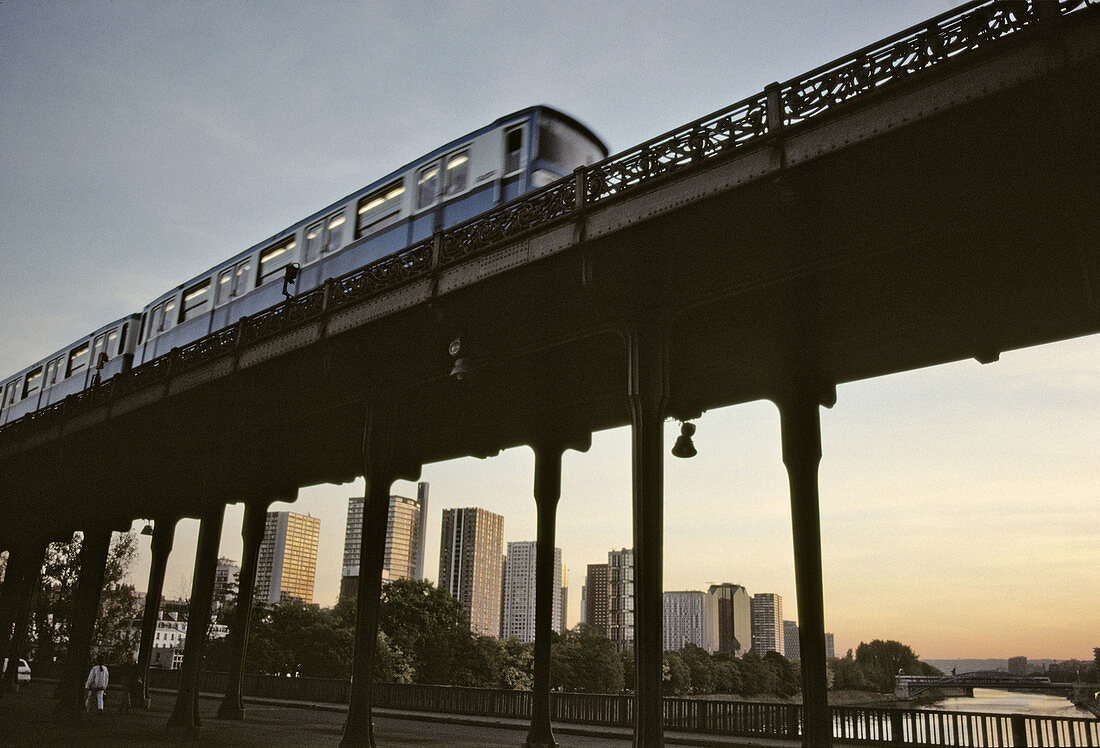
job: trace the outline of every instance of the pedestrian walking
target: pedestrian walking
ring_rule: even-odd
[[[97,656],[96,663],[89,672],[85,685],[87,692],[85,704],[85,711],[90,710],[93,697],[96,704],[97,714],[103,715],[103,697],[109,681],[109,672],[103,661],[103,656]]]

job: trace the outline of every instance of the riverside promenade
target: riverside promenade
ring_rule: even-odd
[[[221,697],[205,696],[200,700],[202,726],[197,740],[170,734],[165,727],[175,701],[175,692],[156,690],[150,710],[134,709],[125,714],[119,713],[120,693],[114,689],[108,691],[104,716],[87,714],[76,723],[59,722],[53,717],[55,681],[36,680],[0,697],[0,746],[115,746],[131,748],[172,745],[205,746],[252,746],[268,748],[275,746],[339,746],[347,713],[347,706],[293,701],[246,699],[246,719],[242,722],[215,718]],[[451,716],[375,710],[376,736],[379,746],[446,746],[450,748],[514,748],[523,744],[527,725],[519,720]],[[632,744],[630,728],[555,726],[555,735],[562,748],[624,748]],[[796,747],[798,742],[755,739],[727,739],[665,731],[665,743],[672,745],[710,746],[714,748],[765,747]]]

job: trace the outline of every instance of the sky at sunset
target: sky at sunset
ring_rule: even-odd
[[[948,9],[958,3],[912,0],[748,0],[724,2],[240,2],[51,2],[7,0],[0,6],[0,244],[6,283],[0,302],[0,375],[13,373],[305,216],[453,138],[534,103],[555,106],[588,124],[615,153]],[[925,658],[1089,658],[1100,641],[1100,335],[1003,354],[987,366],[971,360],[840,386],[836,406],[822,412],[821,503],[825,612],[839,654],[874,638],[898,639]],[[724,580],[783,596],[784,618],[797,618],[787,484],[775,406],[763,401],[706,413],[697,422],[696,459],[666,461],[665,590],[701,589]],[[570,624],[577,622],[585,564],[605,562],[608,549],[631,546],[629,430],[595,433],[590,451],[565,456],[557,535],[570,576]],[[504,540],[534,540],[533,454],[518,448],[485,460],[470,459],[425,466],[422,479],[431,483],[426,572],[437,575],[441,509],[476,505],[504,515]],[[347,498],[363,492],[359,483],[304,488],[291,508],[323,519],[315,601],[330,606],[338,593]],[[197,522],[180,522],[165,593],[188,596]],[[241,506],[228,510],[221,551],[239,560]],[[144,537],[132,582],[144,590],[148,568],[148,540]],[[398,483],[394,493],[415,495],[414,484]],[[678,431],[669,423],[665,440],[670,447]]]

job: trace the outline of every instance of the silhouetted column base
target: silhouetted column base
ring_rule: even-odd
[[[168,731],[178,737],[189,739],[198,738],[201,721],[198,705],[202,660],[212,608],[212,601],[220,540],[225,509],[225,503],[219,500],[211,500],[204,509],[200,525],[184,651],[184,658],[180,680],[180,685],[174,710],[168,721]]]
[[[819,402],[815,397],[797,394],[780,402],[783,459],[789,475],[799,625],[803,700],[803,729],[802,744],[807,748],[832,748],[832,722],[827,700],[827,677],[825,651],[823,590],[819,508],[818,473],[821,451]]]
[[[231,642],[230,669],[226,677],[226,693],[217,713],[218,719],[243,720],[245,715],[242,692],[243,675],[254,595],[256,570],[259,550],[263,538],[268,501],[247,501],[242,526],[243,554],[237,599],[237,607],[230,636]]]
[[[633,742],[634,748],[660,748],[664,745],[662,693],[663,661],[663,599],[663,423],[668,396],[666,348],[666,333],[657,324],[639,324],[629,335],[629,364],[630,382],[628,392],[632,430],[633,527],[635,574],[635,727]]]
[[[554,583],[554,560],[556,509],[561,494],[561,448],[556,446],[536,446],[535,451],[535,484],[534,491],[537,513],[535,628],[534,657],[534,680],[532,718],[525,744],[526,748],[554,748],[558,745],[553,736],[550,712],[550,683],[552,619],[554,594],[560,594]]]
[[[137,669],[141,682],[141,695],[137,706],[144,709],[149,709],[151,705],[151,697],[148,684],[148,679],[157,622],[167,563],[173,544],[177,519],[156,518],[151,544],[151,566],[143,617]]]
[[[83,536],[80,554],[80,571],[73,603],[73,619],[63,675],[57,689],[58,700],[54,713],[57,718],[70,720],[78,719],[83,715],[84,701],[84,683],[91,664],[91,648],[94,626],[98,611],[111,537],[111,529],[104,527],[86,530]]]

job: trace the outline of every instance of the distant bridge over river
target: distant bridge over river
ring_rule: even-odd
[[[1071,697],[1078,695],[1086,697],[1092,695],[1100,689],[1100,685],[1075,682],[1062,683],[1052,682],[1049,678],[1033,676],[1022,676],[999,672],[974,672],[957,675],[925,676],[897,675],[895,679],[895,695],[899,698],[907,699],[933,689],[956,691],[962,690],[973,696],[973,689],[978,688],[1049,693],[1064,695]]]

